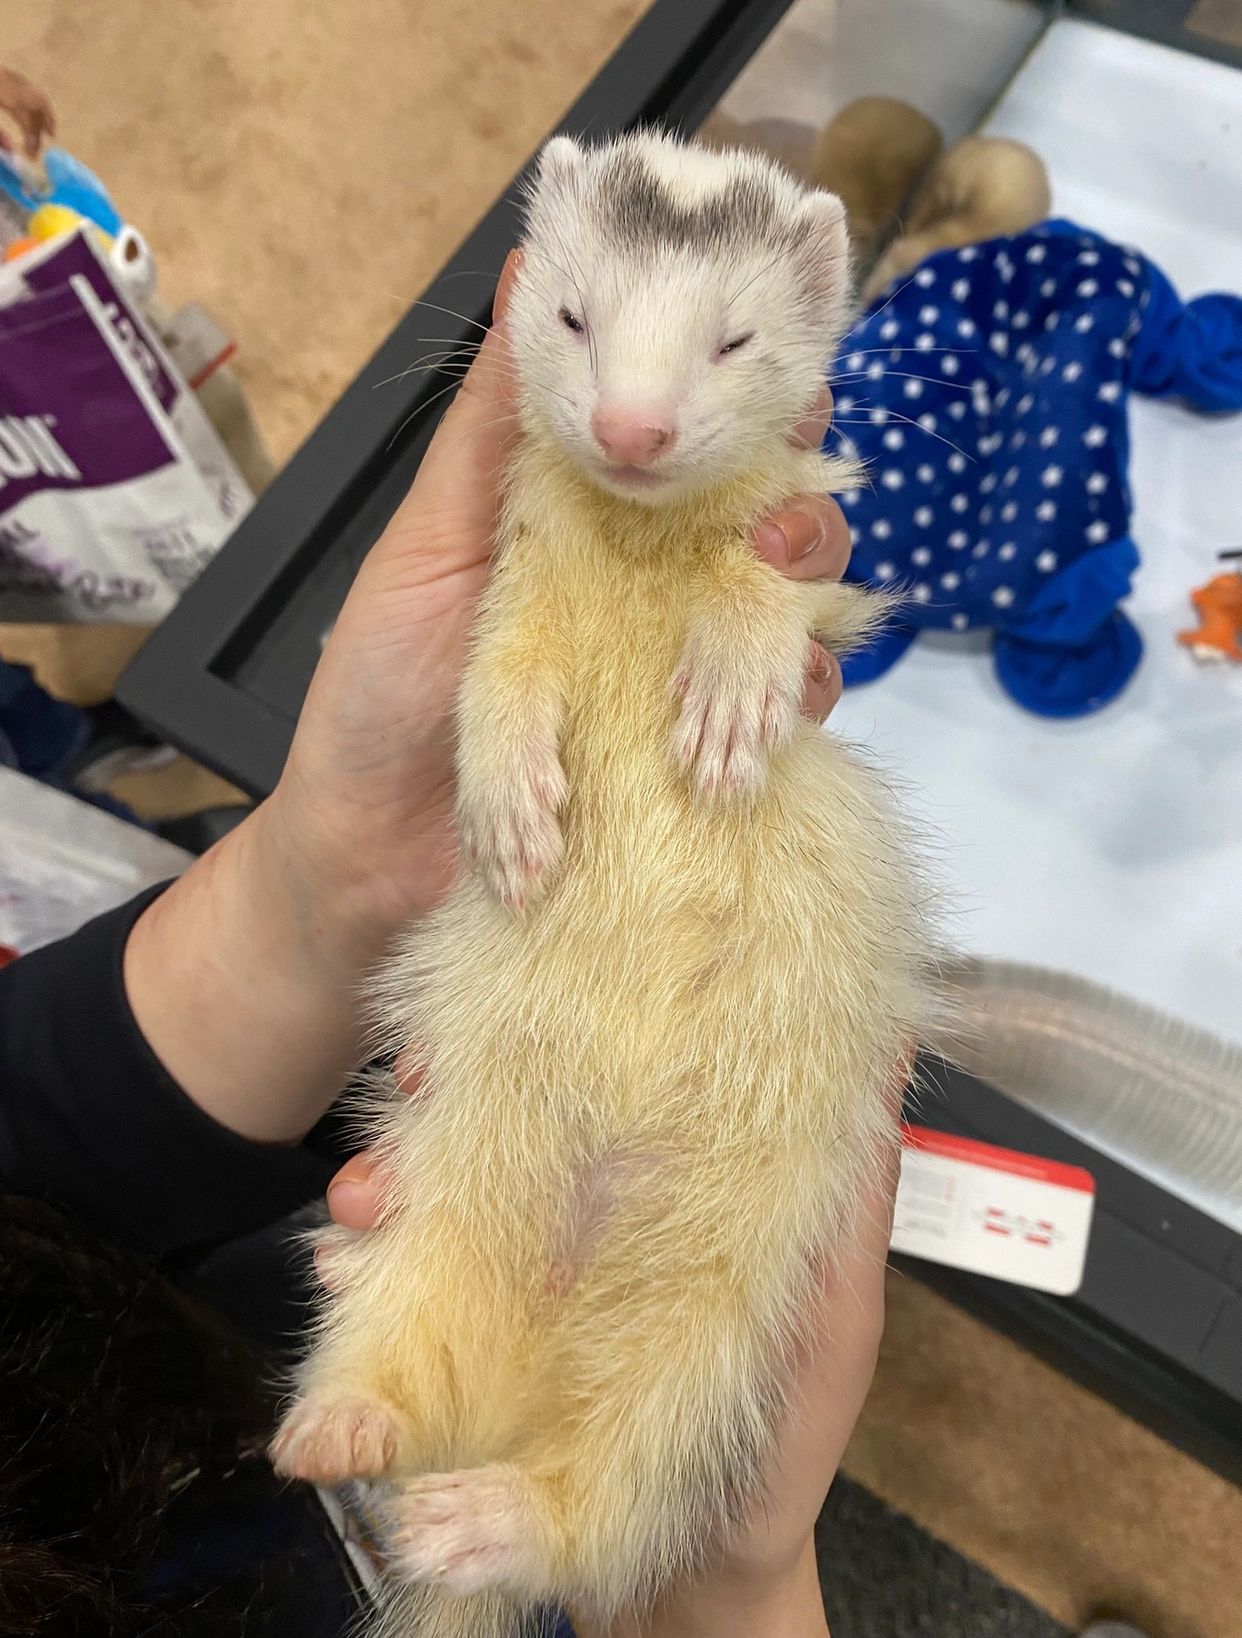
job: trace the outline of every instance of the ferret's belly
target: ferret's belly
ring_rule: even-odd
[[[466,879],[419,944],[418,1002],[408,1030],[429,1052],[433,1082],[469,1103],[476,1095],[580,1131],[587,1146],[637,1132],[663,1147],[701,1144],[711,1127],[738,1131],[762,1119],[772,1134],[830,1122],[836,1085],[869,1086],[893,1026],[884,994],[883,904],[893,896],[866,832],[870,775],[839,745],[808,723],[773,761],[766,790],[753,800],[716,804],[695,797],[670,748],[675,716],[662,661],[640,677],[632,666],[615,683],[617,715],[602,711],[597,693],[589,711],[570,711],[562,749],[570,797],[563,819],[566,852],[553,882],[520,919],[493,901],[478,880]]]

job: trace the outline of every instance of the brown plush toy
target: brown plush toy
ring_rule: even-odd
[[[1021,142],[975,135],[960,140],[940,157],[917,192],[909,208],[904,232],[888,246],[863,284],[862,297],[869,302],[892,281],[906,275],[933,252],[1024,231],[1049,215],[1051,196],[1045,165],[1036,153]]]
[[[944,139],[934,122],[912,105],[890,97],[870,96],[855,100],[839,111],[824,129],[815,144],[808,181],[838,195],[846,205],[847,221],[856,265],[864,265],[893,230],[898,228],[903,205],[941,152]]]
[[[859,293],[867,303],[893,280],[905,276],[931,253],[1025,230],[1050,214],[1051,196],[1045,165],[1036,153],[1020,141],[970,134],[943,151],[942,132],[930,118],[905,101],[879,95],[859,98],[840,109],[817,137],[808,126],[776,118],[739,122],[717,109],[698,134],[712,148],[740,147],[773,156],[804,181],[837,194],[845,204],[854,265],[861,271],[873,263]]]

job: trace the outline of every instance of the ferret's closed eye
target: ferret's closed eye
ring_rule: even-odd
[[[716,356],[717,361],[742,349],[753,337],[753,331],[733,339],[721,346],[718,350]]]
[[[561,322],[572,332],[580,335],[585,334],[585,324],[567,308],[561,308],[559,314]]]

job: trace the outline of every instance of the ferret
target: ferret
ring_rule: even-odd
[[[380,1227],[362,1236],[328,1230],[335,1280],[272,1455],[282,1472],[321,1482],[382,1477],[393,1486],[394,1588],[381,1630],[427,1638],[510,1638],[534,1607],[565,1606],[604,1622],[700,1564],[754,1505],[790,1388],[788,1369],[824,1257],[832,1257],[896,1133],[892,1073],[927,1011],[926,938],[912,848],[882,782],[859,755],[799,715],[811,633],[838,650],[870,630],[875,606],[861,589],[786,579],[753,552],[749,531],[789,497],[850,482],[848,469],[788,441],[816,394],[849,297],[848,249],[841,202],[802,187],[769,160],[642,133],[589,149],[558,136],[541,149],[508,315],[522,430],[507,481],[493,574],[478,615],[458,710],[460,879],[444,907],[409,927],[372,992],[385,1041],[420,1094],[385,1099],[369,1130],[389,1178]]]
[[[936,124],[913,105],[886,96],[867,96],[849,103],[836,114],[818,137],[811,166],[811,181],[843,199],[855,262],[866,261],[898,221],[901,208],[942,151],[943,137]]]
[[[894,280],[904,277],[934,252],[1025,231],[1049,215],[1051,195],[1045,164],[1031,148],[1016,140],[971,135],[954,144],[937,160],[913,199],[903,233],[887,247],[865,282],[863,298],[870,301]]]

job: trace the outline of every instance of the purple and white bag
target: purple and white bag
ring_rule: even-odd
[[[196,400],[85,235],[79,232],[0,270],[0,618],[15,621],[155,623],[168,612],[252,503],[252,496]]]

